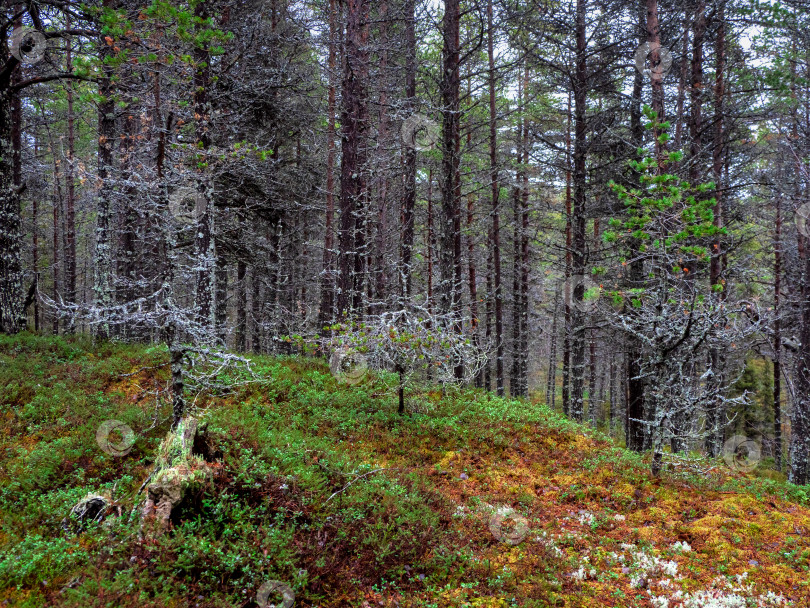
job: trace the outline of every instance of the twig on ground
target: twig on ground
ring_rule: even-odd
[[[347,489],[351,485],[357,481],[367,476],[380,471],[385,470],[397,470],[384,467],[382,468],[375,469],[357,477],[348,483],[339,490],[335,492],[328,498],[324,504],[328,503],[333,498]]]

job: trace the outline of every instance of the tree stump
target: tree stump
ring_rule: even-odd
[[[187,496],[212,482],[212,471],[204,459],[211,452],[204,437],[205,431],[193,417],[181,420],[175,430],[170,431],[160,446],[151,483],[147,487],[147,498],[141,512],[142,520],[140,537],[161,535],[169,529],[171,513]]]

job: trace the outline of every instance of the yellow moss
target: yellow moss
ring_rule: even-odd
[[[577,435],[574,441],[575,448],[585,451],[590,451],[594,446],[594,441],[588,437],[581,435]]]
[[[444,453],[444,454],[437,464],[439,465],[441,469],[445,470],[451,467],[450,461],[454,459],[457,455],[455,451],[448,451]]]
[[[509,605],[506,600],[502,598],[486,597],[480,597],[478,598],[474,598],[461,605],[464,606],[468,606],[471,608],[505,608]]]
[[[611,491],[614,495],[619,495],[628,497],[632,497],[635,491],[632,485],[625,483],[620,483],[612,486]]]
[[[656,522],[665,522],[669,513],[662,508],[657,506],[649,508],[646,512],[646,520]]]
[[[562,487],[567,487],[575,483],[575,477],[570,475],[556,475],[552,477],[552,479],[555,485]]]

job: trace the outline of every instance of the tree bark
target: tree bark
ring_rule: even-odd
[[[442,26],[443,37],[441,90],[443,123],[442,134],[442,203],[440,251],[440,276],[439,309],[444,314],[452,313],[460,319],[461,307],[462,265],[461,246],[461,188],[459,171],[460,159],[460,9],[459,0],[446,0]],[[463,362],[457,359],[454,363],[454,375],[460,379],[463,375]],[[460,323],[456,321],[452,330],[461,333]]]
[[[557,360],[557,331],[560,291],[559,286],[555,291],[552,318],[552,324],[550,336],[549,359],[549,364],[547,380],[546,399],[546,404],[553,409],[556,407],[556,382]]]
[[[571,412],[570,393],[571,363],[571,291],[568,286],[571,278],[572,250],[572,154],[571,145],[572,111],[572,96],[569,91],[567,110],[566,147],[566,182],[565,205],[566,216],[565,239],[566,245],[565,252],[564,285],[563,294],[564,316],[563,360],[562,379],[562,403],[564,415],[569,416]]]
[[[23,308],[24,299],[21,254],[22,231],[19,187],[14,187],[13,174],[13,160],[14,154],[12,110],[16,93],[10,89],[10,72],[6,70],[0,80],[0,332],[7,334],[14,334],[24,329],[26,324]],[[6,63],[12,62],[12,70],[17,60],[13,57],[9,57]]]
[[[790,465],[789,482],[799,485],[806,485],[810,480],[810,465],[808,461],[810,453],[810,319],[810,257],[807,250],[806,237],[799,237],[805,239],[805,245],[801,258],[803,274],[803,279],[799,311],[800,319],[800,350],[796,357],[796,395],[791,414],[791,426]]]
[[[326,173],[326,210],[323,261],[323,271],[321,285],[321,302],[319,314],[319,328],[323,328],[333,320],[335,303],[334,232],[334,194],[335,134],[336,88],[334,83],[337,66],[338,9],[336,0],[329,0],[329,7],[328,79],[329,83],[327,97],[327,150]]]
[[[64,266],[65,274],[65,300],[69,303],[76,303],[76,269],[77,265],[76,252],[75,203],[75,184],[74,167],[75,159],[74,90],[72,81],[66,82],[68,139],[67,162],[65,171],[66,191],[65,224],[65,262]],[[71,39],[69,35],[65,40],[66,48],[65,58],[68,73],[72,71]],[[66,16],[66,28],[71,29],[70,17]],[[68,325],[71,332],[73,328],[72,319]]]
[[[195,221],[195,250],[197,269],[195,291],[195,305],[198,322],[213,330],[216,325],[215,285],[216,281],[216,247],[214,235],[214,214],[213,185],[207,166],[197,169],[196,182]],[[207,165],[207,153],[211,143],[211,123],[212,109],[209,97],[210,75],[210,54],[204,42],[194,49],[193,55],[196,66],[193,78],[196,147],[199,151],[196,165]],[[202,0],[195,8],[195,17],[204,20],[209,18],[208,3]]]
[[[414,238],[414,212],[416,200],[416,149],[406,145],[404,151],[403,199],[402,206],[402,237],[400,257],[401,293],[406,300],[410,297],[412,286],[412,253]],[[405,46],[405,98],[405,105],[409,116],[414,113],[416,101],[416,7],[415,0],[406,0]]]
[[[474,205],[474,196],[472,192],[467,195],[467,243],[468,281],[470,297],[471,327],[472,340],[475,351],[480,353],[479,316],[477,285],[475,259],[474,227],[473,223],[474,217],[473,211]],[[477,373],[474,380],[476,388],[483,386],[483,367]]]
[[[645,409],[643,380],[639,378],[640,372],[641,345],[637,339],[630,337],[627,340],[627,355],[625,368],[627,372],[626,415],[625,432],[627,449],[639,452],[644,449],[645,439],[649,434],[643,423]],[[641,118],[641,104],[643,85],[642,73],[636,71],[631,101],[631,135],[635,149],[642,145],[644,131]],[[638,257],[639,242],[632,242],[629,258],[627,281],[630,288],[643,288],[643,263]],[[644,14],[645,8],[645,0],[640,0],[639,21],[642,26],[645,22]],[[646,29],[640,35],[640,43],[646,38]]]
[[[113,302],[113,254],[111,224],[114,190],[112,180],[114,168],[113,163],[113,143],[115,139],[115,101],[112,81],[113,69],[107,60],[113,56],[113,50],[102,35],[99,39],[99,53],[102,66],[102,74],[99,84],[99,94],[102,98],[98,106],[98,177],[100,183],[96,208],[96,237],[94,283],[94,302],[96,307],[100,308],[100,321],[95,327],[96,337],[110,337],[110,327],[107,321],[109,308]],[[117,0],[104,0],[104,7],[110,9],[117,7]]]
[[[497,160],[497,116],[495,82],[493,9],[492,0],[488,0],[487,9],[488,84],[489,100],[489,165],[491,185],[492,229],[493,296],[494,300],[495,332],[496,362],[496,391],[498,396],[504,396],[504,356],[503,333],[503,299],[500,251],[499,174]]]
[[[342,86],[341,139],[341,175],[339,243],[338,313],[342,315],[362,311],[364,292],[365,227],[364,218],[367,193],[366,163],[367,159],[367,84],[368,62],[367,44],[368,34],[368,0],[346,0],[345,55]]]
[[[64,274],[62,264],[63,241],[61,228],[62,224],[61,220],[63,216],[62,208],[63,204],[63,196],[61,187],[60,162],[55,148],[51,146],[54,162],[53,210],[52,214],[53,224],[52,238],[53,260],[53,300],[59,303],[63,295]],[[60,315],[58,310],[54,310],[52,325],[52,331],[54,335],[58,335],[60,330]]]
[[[244,260],[240,258],[237,263],[237,301],[235,339],[235,347],[238,352],[245,352],[246,348],[247,320],[247,265]]]
[[[774,447],[773,452],[776,471],[782,471],[782,423],[781,400],[781,317],[780,319],[782,261],[781,244],[782,219],[781,212],[781,196],[777,196],[775,214],[775,228],[773,244],[774,250],[774,326],[773,347],[774,351],[773,362],[773,408],[774,422],[773,426],[774,438]]]
[[[712,169],[715,188],[714,227],[721,228],[723,224],[722,189],[721,184],[726,152],[724,126],[724,105],[725,89],[724,82],[725,60],[725,38],[724,1],[720,0],[717,16],[718,24],[715,46],[716,61],[714,94],[715,100],[713,157]],[[722,400],[718,398],[710,414],[712,425],[709,438],[707,453],[712,457],[720,456],[724,437],[724,424],[726,415]],[[723,253],[719,235],[713,239],[711,247],[710,270],[710,283],[713,289],[718,288],[722,290],[719,294],[721,301],[725,299],[725,286],[722,277]],[[712,381],[719,386],[722,381],[723,355],[716,349],[712,349],[710,355],[713,374]]]
[[[572,274],[577,278],[573,291],[574,305],[571,316],[572,329],[571,342],[572,361],[571,366],[572,381],[571,386],[571,416],[578,421],[582,421],[584,406],[584,383],[586,338],[585,334],[586,316],[582,310],[582,305],[585,288],[583,280],[586,270],[586,185],[587,125],[586,121],[587,101],[587,41],[586,22],[587,0],[577,0],[576,15],[576,40],[575,75],[573,83],[574,103],[574,122],[575,134],[573,164],[574,168],[573,186],[574,190],[572,225],[573,240],[572,257]]]

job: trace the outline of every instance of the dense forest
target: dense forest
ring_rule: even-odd
[[[652,473],[700,454],[761,462],[802,486],[810,479],[810,10],[797,1],[701,0],[443,1],[393,0],[135,1],[7,0],[4,4],[0,92],[0,331],[88,335],[100,340],[166,344],[171,360],[170,398],[176,426],[201,390],[216,390],[218,373],[247,365],[250,354],[331,356],[333,363],[398,373],[401,411],[409,388],[419,381],[469,385],[546,404],[651,456]]]

